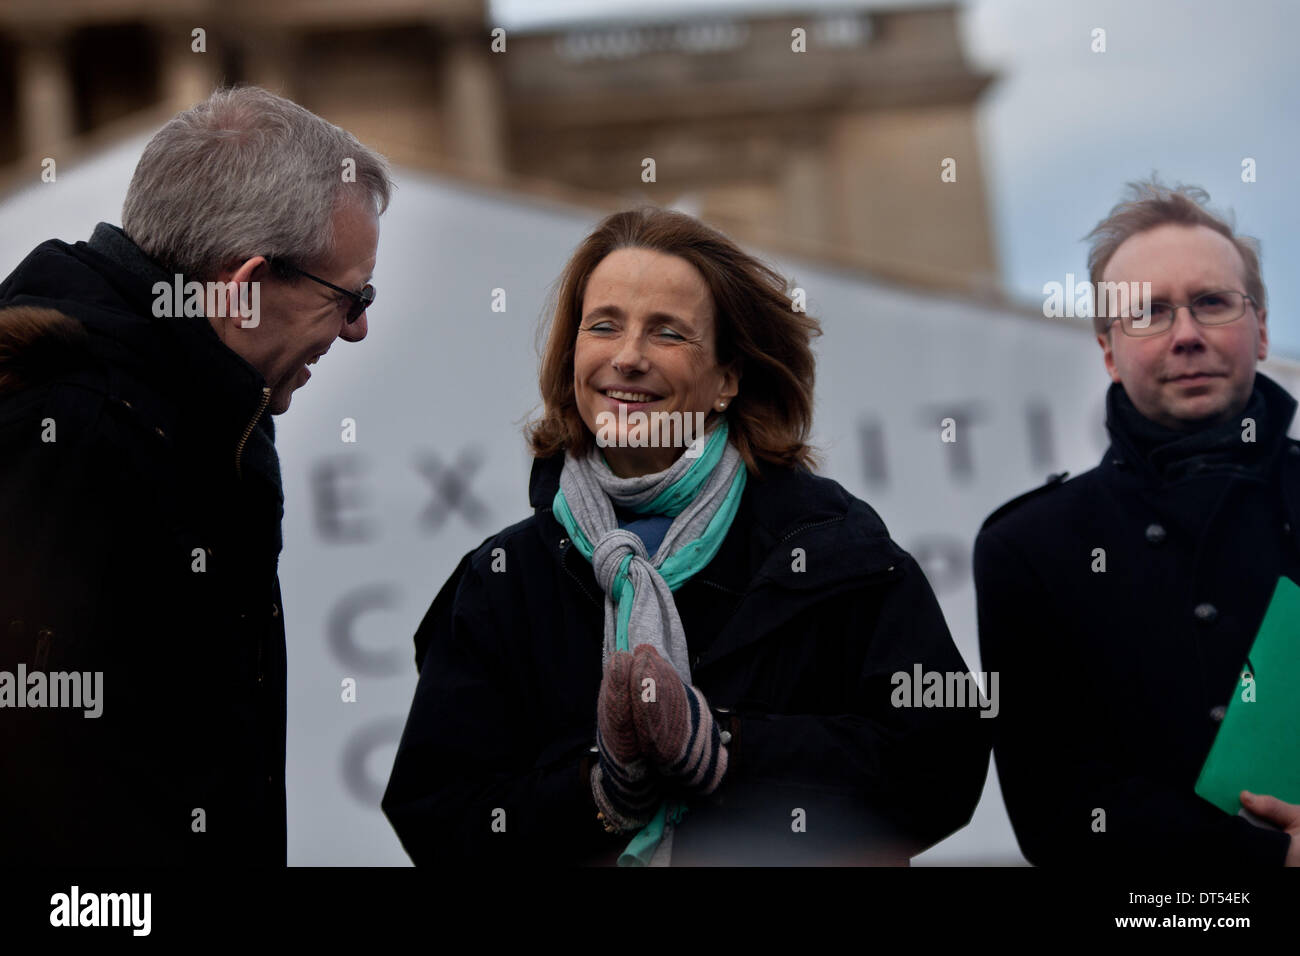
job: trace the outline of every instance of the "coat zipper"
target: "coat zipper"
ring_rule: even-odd
[[[796,528],[781,538],[777,543],[778,545],[783,543],[790,538],[806,530],[823,526],[833,523],[844,521],[844,516],[826,519],[816,522],[803,525]]]
[[[572,540],[567,538],[563,539],[568,543],[569,547],[561,546],[561,564],[567,575],[576,583],[587,598],[598,607],[603,607],[603,602],[596,599],[590,592],[582,581],[567,564],[567,556],[572,547]],[[544,513],[553,514],[553,508],[547,507],[540,510]]]
[[[575,582],[592,603],[598,607],[603,607],[603,603],[595,598],[588,590],[585,585],[568,566],[567,561],[567,555],[573,548],[571,540],[567,547],[562,547],[561,563],[567,573]]]
[[[269,386],[264,386],[262,390],[262,398],[255,415],[245,429],[236,449],[236,458],[235,462],[237,477],[242,479],[241,457],[248,439],[268,404],[271,396],[271,390]]]
[[[34,656],[34,665],[36,670],[44,671],[48,669],[48,662],[51,642],[53,635],[53,629],[46,627],[39,630]]]

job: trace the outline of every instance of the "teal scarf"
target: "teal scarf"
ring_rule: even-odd
[[[576,548],[589,561],[606,597],[604,661],[616,651],[631,651],[633,644],[650,644],[674,666],[684,683],[692,682],[684,631],[671,594],[713,559],[729,531],[748,477],[738,450],[727,441],[728,425],[723,417],[709,436],[702,453],[693,458],[684,453],[664,472],[626,479],[614,475],[596,448],[582,458],[567,455],[552,512],[567,531]],[[671,831],[685,811],[685,806],[661,804],[652,820],[638,832],[619,859],[620,866],[658,864],[671,856]],[[652,561],[639,537],[619,527],[612,507],[614,502],[640,514],[666,514],[674,519]]]

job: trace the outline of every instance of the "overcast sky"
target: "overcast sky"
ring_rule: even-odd
[[[981,103],[979,121],[1003,280],[1012,292],[1039,303],[1044,283],[1086,274],[1084,236],[1121,196],[1124,182],[1158,172],[1164,182],[1197,184],[1209,191],[1213,205],[1235,211],[1239,230],[1261,239],[1274,353],[1300,358],[1300,280],[1293,265],[1300,251],[1294,228],[1300,221],[1300,127],[1300,68],[1296,62],[1296,36],[1300,34],[1300,4],[1280,0],[968,0],[961,25],[972,61],[1001,75]],[[923,0],[888,3],[816,3],[797,0],[704,0],[647,4],[630,0],[493,0],[494,21],[510,30],[596,17],[667,20],[711,10],[730,12],[863,9],[934,5]],[[1106,29],[1106,53],[1092,53],[1092,30]],[[1257,182],[1241,182],[1242,160],[1255,159]]]

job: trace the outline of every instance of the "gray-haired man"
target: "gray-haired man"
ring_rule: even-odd
[[[386,162],[350,135],[289,101],[252,87],[221,91],[170,121],[146,147],[125,199],[122,229],[101,222],[87,243],[43,242],[0,286],[0,688],[0,857],[45,864],[284,864],[285,860],[285,641],[277,573],[283,500],[271,415],[284,412],[314,363],[337,340],[360,341],[366,334],[380,219],[392,188]]]

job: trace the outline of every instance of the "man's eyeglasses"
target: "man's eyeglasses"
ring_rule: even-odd
[[[1187,307],[1193,319],[1202,326],[1220,326],[1236,321],[1244,314],[1246,300],[1258,307],[1252,296],[1234,291],[1204,292],[1188,304],[1176,304],[1159,301],[1151,301],[1149,311],[1115,318],[1109,324],[1119,323],[1123,332],[1130,337],[1145,337],[1161,334],[1173,327],[1177,309]]]
[[[272,264],[275,270],[302,276],[349,297],[351,301],[346,316],[346,324],[352,324],[366,311],[376,298],[376,290],[372,284],[367,283],[359,293],[345,289],[304,271],[280,259],[275,259]],[[268,256],[268,262],[272,261]]]

